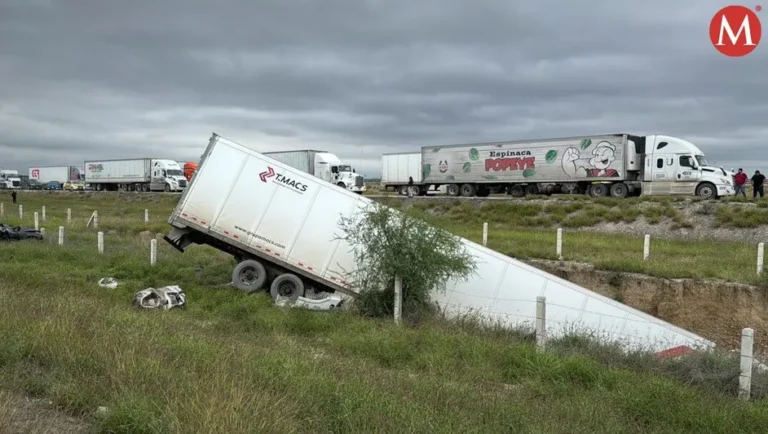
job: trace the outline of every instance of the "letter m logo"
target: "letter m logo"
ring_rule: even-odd
[[[752,52],[760,42],[761,36],[761,23],[755,12],[744,6],[727,6],[716,13],[710,23],[710,39],[715,48],[721,53],[730,57],[742,57]]]

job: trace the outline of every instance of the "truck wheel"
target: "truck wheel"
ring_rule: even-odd
[[[710,183],[703,183],[697,187],[696,191],[696,195],[703,198],[708,199],[712,199],[716,198],[717,191],[714,185]]]
[[[460,192],[460,187],[456,184],[449,184],[446,189],[447,195],[450,196],[454,197],[459,196]]]
[[[267,275],[265,268],[259,261],[248,259],[239,263],[233,270],[232,277],[233,286],[238,289],[247,293],[251,293],[262,288],[262,287],[266,281]]]
[[[293,300],[297,299],[299,296],[303,296],[305,291],[303,281],[296,275],[289,273],[284,273],[275,278],[271,284],[270,293],[273,300],[276,300],[278,296],[287,297]]]
[[[399,189],[398,193],[401,195],[406,196],[408,193],[408,187],[406,186],[401,186]]]
[[[460,189],[461,196],[468,197],[474,197],[475,195],[475,187],[471,184],[463,184]]]
[[[336,184],[338,185],[337,186],[341,188],[346,189],[346,185],[344,183],[340,182]]]
[[[539,190],[537,185],[535,184],[530,184],[526,186],[525,191],[526,195],[537,195],[539,194]]]
[[[513,197],[523,197],[525,194],[525,189],[520,185],[514,185],[510,187],[509,192]]]
[[[608,188],[603,184],[594,184],[589,187],[589,195],[593,197],[606,197],[608,194]]]
[[[624,183],[616,183],[610,186],[610,196],[620,198],[625,198],[628,194],[628,186]]]

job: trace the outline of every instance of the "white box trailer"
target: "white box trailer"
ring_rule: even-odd
[[[626,197],[634,194],[651,195],[695,195],[709,199],[732,195],[734,191],[732,182],[724,169],[711,166],[704,154],[696,145],[684,139],[663,135],[642,136],[621,133],[612,134],[442,146],[422,147],[423,186],[445,186],[449,196],[476,196],[485,197],[494,192],[522,196],[528,194],[563,192],[586,193],[594,197]]]
[[[392,189],[396,191],[401,195],[407,195],[407,189],[409,178],[413,179],[415,195],[427,195],[428,189],[423,187],[422,155],[421,152],[408,152],[406,153],[388,153],[382,155],[382,172],[381,185],[384,190]]]
[[[174,192],[181,191],[186,188],[187,182],[182,169],[176,161],[164,159],[141,158],[137,159],[103,160],[97,161],[85,161],[85,183],[99,191],[115,191],[119,190],[130,191],[159,191]]]
[[[83,171],[78,166],[34,166],[28,168],[28,172],[29,179],[38,181],[41,184],[47,184],[48,182],[55,181],[63,184],[67,182],[67,181],[78,182],[83,180]]]
[[[321,181],[301,171],[267,157],[250,148],[214,134],[211,138],[196,175],[168,219],[172,228],[165,240],[182,252],[192,243],[211,245],[234,256],[239,262],[233,271],[233,285],[250,293],[269,286],[272,295],[299,296],[310,287],[316,290],[337,291],[354,296],[356,291],[347,280],[348,273],[357,268],[351,246],[340,238],[339,217],[349,217],[373,202],[369,199]],[[661,351],[683,346],[694,347],[715,345],[702,337],[463,238],[462,243],[472,254],[478,265],[477,273],[465,281],[449,281],[444,291],[433,292],[433,298],[445,312],[455,315],[472,312],[484,319],[510,325],[532,322],[535,317],[537,296],[547,297],[547,334],[556,336],[573,329],[595,332],[633,348],[643,347]]]

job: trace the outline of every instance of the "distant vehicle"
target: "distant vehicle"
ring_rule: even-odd
[[[191,181],[192,177],[196,171],[198,167],[198,163],[192,162],[186,162],[183,166],[185,178],[188,180],[186,181]]]
[[[62,190],[62,184],[57,181],[51,181],[47,183],[45,187],[45,190]]]
[[[78,190],[84,190],[84,184],[76,181],[66,181],[68,182],[64,183],[63,188],[66,190],[73,190],[71,191]]]
[[[181,167],[176,161],[164,159],[142,158],[136,159],[85,161],[85,184],[98,191],[159,191],[174,192],[183,191],[188,184]]]
[[[343,188],[356,193],[361,194],[366,190],[365,182],[363,176],[358,174],[350,165],[342,164],[342,161],[335,155],[326,151],[306,150],[298,150],[296,151],[279,151],[262,153],[268,157]]]
[[[23,187],[29,190],[43,190],[45,185],[41,183],[36,180],[32,179],[28,179],[25,186]]]
[[[693,195],[710,199],[733,195],[734,189],[730,174],[723,168],[714,167],[696,145],[684,139],[665,135],[639,136],[621,133],[573,137],[421,147],[421,181],[414,176],[414,184],[421,191],[444,186],[449,196],[487,197],[490,193],[505,193],[518,197],[527,195],[559,193],[574,193],[587,194],[593,197],[607,197]],[[397,160],[386,155],[382,157],[382,163],[411,164],[410,160],[405,158]],[[397,167],[393,173],[418,173],[409,167]],[[393,172],[391,165],[386,171]]]
[[[29,179],[33,179],[43,184],[45,184],[51,181],[56,181],[63,184],[68,181],[74,182],[76,183],[84,181],[84,174],[82,169],[77,166],[34,166],[28,168],[29,174]]]
[[[0,170],[0,184],[3,184],[4,188],[9,189],[21,189],[21,179],[17,170]]]

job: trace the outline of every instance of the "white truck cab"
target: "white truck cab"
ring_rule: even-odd
[[[178,162],[171,160],[158,159],[152,160],[151,177],[151,190],[163,190],[167,192],[174,192],[183,191],[187,185],[187,181],[182,169]]]
[[[21,189],[21,179],[17,170],[0,170],[0,184],[4,184],[5,189]]]
[[[366,189],[363,176],[357,174],[354,168],[350,165],[342,164],[341,160],[334,154],[326,152],[320,152],[315,154],[315,176],[322,179],[359,194],[362,194]]]
[[[650,135],[645,137],[645,144],[646,148],[642,184],[642,195],[694,195],[710,199],[734,194],[733,179],[726,170],[711,165],[702,151],[695,144],[680,138],[663,135]]]

